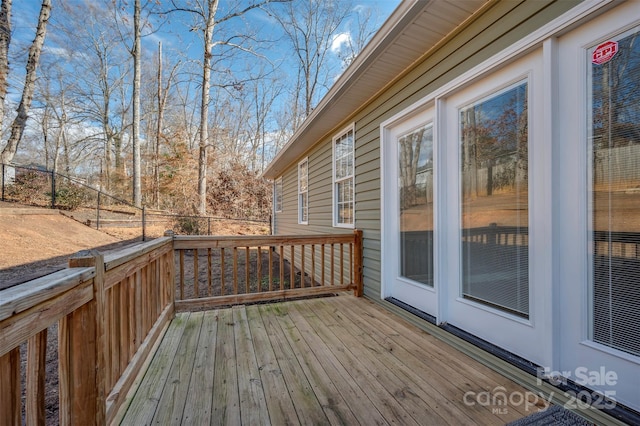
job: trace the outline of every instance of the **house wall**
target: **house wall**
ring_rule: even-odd
[[[283,211],[274,216],[274,234],[345,233],[345,229],[332,227],[332,136],[349,123],[355,122],[356,146],[356,183],[355,227],[364,231],[364,274],[365,294],[376,300],[380,299],[381,277],[381,253],[380,124],[425,96],[529,34],[573,7],[580,1],[557,1],[497,2],[467,26],[459,31],[445,44],[433,52],[352,117],[348,117],[306,154],[309,160],[309,225],[298,225],[297,206],[297,161],[283,174]]]

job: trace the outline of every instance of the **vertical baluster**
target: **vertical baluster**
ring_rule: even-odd
[[[301,288],[305,288],[305,247],[303,244],[301,247]]]
[[[208,296],[213,296],[213,292],[212,271],[212,249],[208,247],[207,252],[207,260],[208,282]]]
[[[291,259],[290,266],[290,289],[296,288],[295,287],[295,249],[293,245],[291,245],[290,248]]]
[[[238,295],[238,252],[237,247],[233,247],[233,281],[234,295]]]
[[[259,245],[257,248],[257,290],[258,292],[262,292],[262,255],[261,248]]]
[[[110,353],[110,358],[111,364],[110,375],[107,379],[107,389],[110,389],[117,381],[120,375],[120,349],[118,343],[119,321],[118,303],[117,302],[119,299],[117,290],[117,286],[112,286],[107,292],[107,303],[110,311],[108,325],[108,350]],[[149,317],[149,301],[148,294],[145,298],[145,316]],[[148,325],[145,329],[145,335],[148,330]]]
[[[312,261],[311,272],[311,286],[315,286],[315,270],[316,266],[315,257],[315,245],[311,244],[311,257]]]
[[[280,245],[279,255],[280,259],[279,260],[280,283],[279,284],[280,290],[284,290],[284,246]]]
[[[330,264],[330,285],[335,285],[334,276],[335,260],[334,245],[335,244],[331,243],[330,256],[331,261]]]
[[[344,243],[340,243],[340,284],[344,286]]]
[[[184,300],[184,281],[185,283],[184,277],[185,273],[184,262],[184,250],[179,250],[180,264],[180,300]]]
[[[198,249],[194,249],[193,251],[194,263],[194,290],[195,298],[199,298],[199,275],[198,254]]]
[[[269,257],[269,281],[268,285],[269,291],[273,291],[273,250],[270,246],[268,255]]]
[[[325,284],[325,243],[321,244],[321,285],[324,286]]]
[[[250,289],[250,248],[246,246],[245,251],[245,293],[248,294],[251,292]]]
[[[225,295],[225,284],[226,286],[225,279],[225,249],[221,247],[220,251],[221,267],[221,296]]]
[[[29,425],[45,425],[45,377],[47,338],[47,328],[43,331],[28,339],[26,375],[26,423]],[[12,388],[6,388],[7,391]]]
[[[125,279],[118,284],[120,300],[119,301],[119,313],[120,337],[119,341],[120,351],[120,366],[127,366],[131,356],[129,351],[128,342],[129,338],[128,333],[129,329],[128,322],[128,306],[129,302],[128,297],[129,294],[128,289],[128,279]]]

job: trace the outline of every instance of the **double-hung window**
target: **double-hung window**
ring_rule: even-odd
[[[352,125],[333,139],[333,224],[337,227],[354,227],[354,152],[355,141],[354,132],[354,126]]]
[[[298,224],[308,224],[308,158],[306,158],[298,164]]]

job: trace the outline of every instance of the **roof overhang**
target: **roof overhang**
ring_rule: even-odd
[[[400,4],[357,57],[339,78],[308,117],[271,162],[263,173],[264,178],[274,179],[282,175],[287,168],[306,153],[313,146],[326,138],[372,99],[401,76],[483,7],[488,0],[471,0],[463,2],[455,0],[407,0]]]

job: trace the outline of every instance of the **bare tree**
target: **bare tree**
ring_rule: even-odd
[[[67,74],[67,78],[73,78],[73,91],[68,94],[77,108],[69,113],[75,115],[74,120],[83,123],[85,128],[92,132],[92,136],[86,136],[94,144],[87,147],[87,151],[101,159],[100,172],[101,186],[110,192],[116,176],[122,172],[124,166],[121,156],[124,133],[129,121],[125,113],[129,107],[130,92],[125,88],[130,70],[126,51],[123,47],[112,11],[101,2],[87,2],[82,9],[68,3],[60,3],[67,19],[58,21],[57,31],[55,35],[57,44],[67,50],[66,67],[75,72]]]
[[[273,15],[283,29],[287,39],[291,43],[298,67],[298,77],[292,109],[296,111],[301,110],[302,116],[295,120],[296,125],[311,113],[320,95],[320,88],[327,88],[330,84],[334,74],[329,67],[329,55],[334,37],[351,10],[351,1],[329,2],[322,0],[309,0],[301,2],[290,3],[285,6],[282,13],[274,12]]]
[[[165,82],[163,82],[163,66],[162,43],[158,43],[158,60],[156,97],[157,105],[157,112],[155,134],[155,143],[153,153],[153,173],[154,177],[153,192],[153,200],[156,208],[160,208],[160,157],[161,143],[165,137],[163,129],[165,122],[164,118],[168,97],[174,81],[174,77],[180,65],[179,60],[174,64]]]
[[[132,97],[133,108],[132,123],[133,170],[133,204],[140,207],[142,202],[141,185],[140,131],[140,103],[141,57],[141,49],[140,4],[140,0],[135,0],[134,5],[134,43],[132,51],[132,55],[134,59],[134,71]]]
[[[190,8],[179,6],[172,0],[173,8],[167,12],[187,12],[198,18],[198,23],[192,27],[192,30],[203,30],[203,49],[201,90],[200,103],[200,121],[198,167],[198,203],[197,210],[200,215],[206,215],[207,209],[207,179],[209,136],[209,108],[211,84],[211,73],[214,48],[218,46],[226,46],[247,51],[238,41],[244,38],[240,34],[221,40],[214,40],[214,29],[219,24],[244,15],[251,10],[260,8],[271,2],[285,2],[291,0],[267,0],[250,4],[244,8],[233,9],[227,14],[221,17],[217,17],[219,0],[207,0],[203,3],[197,2],[196,7]]]
[[[24,132],[35,89],[36,73],[40,56],[45,40],[47,24],[51,13],[51,0],[42,0],[42,3],[37,25],[35,37],[31,45],[26,66],[26,73],[25,82],[20,103],[17,109],[17,114],[11,126],[11,132],[8,140],[0,156],[1,163],[9,163],[15,155],[20,141]],[[6,9],[10,14],[10,0],[3,0],[2,10],[5,10],[4,2],[8,1],[8,8]],[[6,93],[6,85],[3,92]]]
[[[349,17],[347,25],[350,29],[349,33],[344,33],[334,37],[334,42],[340,42],[338,46],[333,46],[342,62],[343,68],[346,69],[353,61],[362,50],[366,44],[377,31],[377,26],[374,24],[376,13],[373,8],[364,6],[359,6],[354,9],[354,13]]]
[[[0,6],[0,126],[3,122],[4,118],[4,113],[5,101],[8,85],[7,81],[9,72],[9,59],[8,57],[11,38],[11,12],[12,0],[3,0]]]

